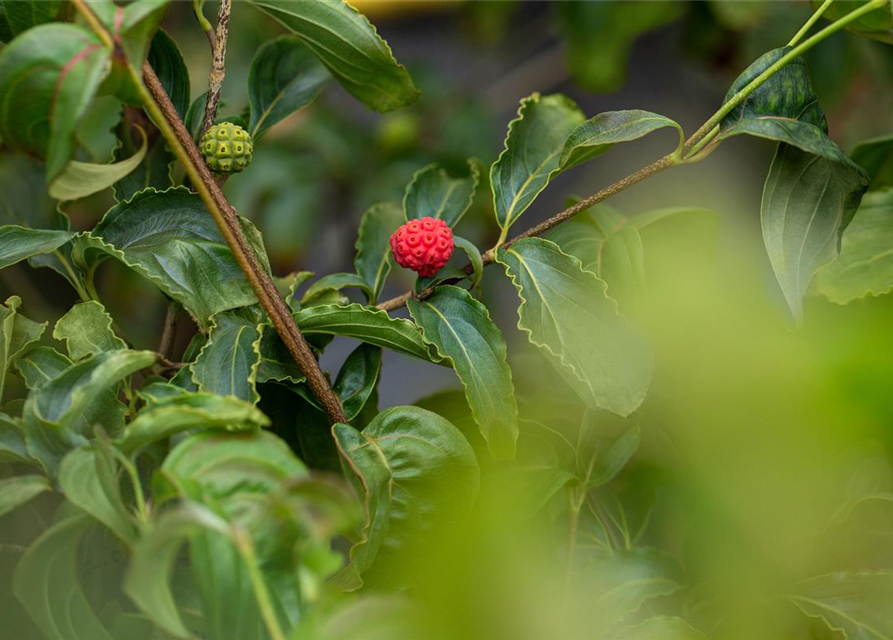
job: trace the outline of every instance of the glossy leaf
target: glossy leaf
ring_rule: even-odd
[[[636,410],[643,401],[650,382],[653,366],[652,356],[640,337],[618,314],[616,302],[607,296],[605,283],[592,273],[584,271],[579,260],[562,252],[554,243],[538,238],[529,238],[517,242],[499,253],[498,258],[513,281],[522,301],[519,311],[519,328],[528,334],[529,339],[566,372],[565,377],[587,404],[625,416]]]
[[[407,305],[413,318],[423,330],[425,340],[434,346],[440,355],[451,362],[465,388],[466,396],[474,418],[489,446],[491,454],[498,459],[513,459],[515,454],[515,445],[518,435],[518,411],[511,371],[506,361],[506,347],[504,337],[491,319],[487,308],[463,289],[452,286],[437,287],[433,294],[424,300],[408,299]]]
[[[100,456],[91,448],[79,448],[67,454],[60,465],[59,474],[59,484],[63,493],[72,503],[96,519],[127,544],[136,540],[136,521],[123,503],[114,468],[108,469],[112,482],[104,482],[99,467],[102,463]]]
[[[261,355],[260,351],[261,331],[254,321],[246,319],[236,313],[224,312],[213,316],[209,338],[192,367],[192,377],[200,391],[233,397],[254,404],[259,400],[256,384],[258,368],[260,364]]]
[[[387,43],[378,36],[374,28],[366,18],[347,3],[339,0],[321,0],[317,2],[305,2],[301,0],[252,0],[257,7],[284,25],[299,37],[347,91],[370,107],[382,112],[402,107],[415,101],[418,94],[406,69],[397,63]]]
[[[573,130],[568,137],[561,154],[559,166],[563,170],[576,166],[602,154],[618,143],[636,140],[656,130],[667,127],[675,128],[679,135],[679,149],[684,141],[684,134],[680,126],[675,121],[655,113],[639,110],[627,110],[602,113],[582,123]]]
[[[867,185],[863,174],[844,165],[805,153],[794,147],[782,144],[778,148],[765,184],[761,213],[764,240],[772,266],[794,318],[799,320],[802,314],[802,299],[815,271],[835,258],[838,254],[842,234],[855,213]]]
[[[159,29],[152,39],[148,55],[148,60],[180,117],[185,118],[190,105],[190,81],[188,68],[176,43],[163,29]]]
[[[453,227],[458,223],[472,204],[474,196],[479,180],[477,162],[469,161],[467,175],[453,176],[438,164],[432,164],[416,172],[406,189],[403,202],[403,206],[406,220],[429,216],[443,220],[448,226]]]
[[[286,381],[298,384],[305,379],[303,372],[278,334],[270,324],[260,325],[261,334],[261,341],[259,347],[261,359],[256,371],[256,380],[258,384],[270,381],[282,382]]]
[[[209,328],[209,318],[217,312],[250,305],[256,302],[255,294],[198,195],[182,187],[160,192],[147,190],[112,208],[89,235],[78,237],[75,247],[75,261],[87,268],[109,255],[116,258],[148,279],[163,292],[184,306],[202,327]],[[247,221],[243,221],[243,230],[263,265],[265,258],[257,232]]]
[[[868,193],[863,199],[853,220],[843,233],[840,252],[836,260],[817,270],[813,284],[814,290],[837,304],[846,304],[853,300],[871,295],[883,295],[893,290],[893,212],[893,189],[886,189]]]
[[[269,426],[270,422],[266,416],[251,404],[234,398],[204,393],[191,393],[185,392],[179,395],[156,400],[151,407],[141,411],[131,423],[127,425],[116,442],[117,446],[125,452],[134,452],[148,445],[186,431],[205,429],[248,430]]]
[[[787,597],[807,616],[821,619],[829,628],[840,631],[849,640],[875,640],[893,637],[893,622],[887,604],[893,596],[893,573],[888,572],[860,573],[850,573],[838,572],[812,578],[799,583],[795,592]]]
[[[17,565],[13,581],[14,593],[34,621],[49,640],[113,640],[92,608],[79,583],[77,564],[79,542],[91,524],[88,517],[77,515],[58,522],[45,531],[28,549]]]
[[[73,232],[61,230],[47,230],[31,229],[15,225],[0,226],[0,269],[5,268],[28,258],[54,251],[69,241],[74,236]]]
[[[249,97],[251,110],[250,131],[256,141],[271,127],[313,102],[331,78],[330,74],[298,37],[284,36],[266,43],[256,53],[249,72]]]
[[[870,181],[869,189],[872,190],[884,187],[893,187],[893,135],[862,141],[854,147],[851,155],[854,162],[860,166],[868,173]]]
[[[354,263],[357,272],[366,282],[373,295],[369,301],[373,305],[380,295],[393,263],[389,241],[390,237],[404,221],[404,215],[399,204],[387,202],[375,205],[369,208],[363,215],[356,244],[357,253]]]
[[[414,407],[393,407],[382,412],[361,432],[345,424],[334,425],[333,432],[341,453],[362,487],[367,519],[362,538],[351,550],[352,570],[359,574],[367,587],[384,586],[399,581],[400,559],[423,543],[427,533],[456,522],[471,510],[479,485],[479,473],[473,451],[459,431],[450,423],[436,414]]]
[[[56,0],[48,0],[40,2],[22,2],[14,0],[6,0],[0,3],[0,41],[7,42],[20,33],[39,25],[52,22],[56,17],[62,1]]]
[[[51,486],[47,478],[41,475],[19,475],[0,479],[0,519],[9,512],[26,503],[42,493],[51,490]],[[0,456],[2,456],[2,449],[0,449]]]
[[[101,303],[92,300],[87,302],[77,304],[58,320],[54,328],[53,337],[66,344],[69,357],[73,360],[79,360],[87,356],[120,349],[126,349],[126,343],[114,333],[112,319]]]
[[[494,195],[495,210],[498,224],[505,232],[547,186],[552,177],[560,171],[560,160],[566,139],[573,130],[583,122],[584,116],[577,106],[568,97],[558,94],[541,97],[536,93],[522,100],[517,119],[510,121],[504,150],[491,168],[490,179]]]
[[[47,182],[51,184],[62,172],[74,153],[75,131],[108,71],[111,52],[95,35],[83,28],[72,24],[45,24],[26,31],[3,49],[0,58],[0,134],[5,144],[13,149],[47,158]]]
[[[354,338],[373,345],[396,351],[422,359],[436,362],[440,359],[432,355],[422,337],[420,329],[412,322],[401,318],[391,318],[386,312],[355,304],[347,305],[323,305],[304,309],[293,315],[301,331],[309,335],[317,334],[338,335]]]
[[[367,344],[361,344],[346,359],[339,372],[334,384],[333,389],[340,399],[347,420],[351,421],[361,412],[374,393],[381,371],[381,349]]]

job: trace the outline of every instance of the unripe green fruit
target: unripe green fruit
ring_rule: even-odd
[[[228,122],[222,122],[211,127],[202,138],[200,146],[205,161],[209,168],[216,173],[227,174],[240,172],[252,161],[253,141],[249,133],[239,126]]]

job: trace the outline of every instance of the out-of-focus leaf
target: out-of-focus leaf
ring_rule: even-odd
[[[798,584],[795,592],[787,597],[807,616],[821,619],[829,628],[839,631],[850,640],[874,640],[893,636],[893,620],[886,605],[893,596],[893,573],[885,572],[847,573],[837,572],[809,579]]]
[[[259,139],[269,128],[313,102],[331,78],[328,72],[298,37],[284,36],[263,45],[256,53],[249,72],[249,95],[251,110],[250,131],[255,140]]]
[[[31,229],[15,225],[0,226],[0,269],[10,266],[20,261],[34,256],[52,252],[68,242],[74,236],[73,232],[61,230],[45,230]]]
[[[684,134],[679,124],[663,115],[641,110],[627,110],[602,113],[582,123],[573,130],[568,137],[561,154],[559,166],[563,171],[574,167],[602,154],[618,143],[636,140],[656,130],[667,127],[675,128],[679,135],[679,149],[684,141]]]
[[[138,69],[142,67],[142,63],[146,60],[152,40],[170,4],[170,0],[137,0],[122,7],[117,6],[112,0],[94,0],[89,7],[105,25],[108,30],[119,38],[127,63]]]
[[[21,2],[12,0],[0,3],[0,41],[7,42],[20,33],[39,25],[51,22],[55,19],[61,4],[61,0],[47,0],[39,2]]]
[[[857,34],[888,43],[893,44],[893,7],[888,2],[888,6],[869,12],[848,25],[846,29]],[[837,0],[828,7],[823,15],[826,20],[835,21],[866,4],[867,0]],[[822,3],[818,0],[812,0],[813,7],[818,8]]]
[[[575,103],[565,96],[558,94],[542,97],[537,92],[521,101],[517,118],[509,123],[504,150],[491,168],[490,177],[497,221],[505,233],[508,229],[546,187],[553,176],[560,171],[560,160],[568,135],[584,121],[584,116]]]
[[[72,365],[72,361],[64,355],[49,347],[39,346],[28,351],[17,359],[16,366],[28,389],[33,390],[42,386],[57,376]]]
[[[31,465],[35,463],[28,452],[22,427],[17,420],[3,413],[0,413],[0,463],[11,463]]]
[[[351,422],[363,409],[375,390],[381,370],[381,349],[368,344],[362,344],[353,351],[344,362],[332,388],[341,400],[346,419]]]
[[[707,636],[693,627],[682,618],[661,615],[649,617],[637,624],[623,629],[615,636],[615,640],[707,640]],[[752,2],[742,2],[739,4],[760,4]],[[723,1],[714,4],[727,4]]]
[[[510,369],[506,361],[506,347],[504,337],[491,319],[487,307],[473,299],[466,290],[452,286],[437,287],[434,293],[423,301],[411,299],[406,302],[412,316],[423,330],[425,340],[435,346],[439,354],[451,362],[465,388],[468,405],[495,459],[513,459],[515,454],[515,445],[518,435],[518,411]]]
[[[453,227],[459,222],[471,205],[479,181],[478,162],[469,161],[467,175],[453,176],[438,164],[432,164],[416,172],[406,189],[403,204],[406,220],[428,216],[443,220],[448,226]]]
[[[114,333],[112,319],[101,303],[92,300],[87,302],[77,304],[58,320],[54,328],[53,337],[66,344],[70,358],[76,361],[90,355],[126,348],[126,343]]]
[[[653,359],[643,340],[618,314],[616,302],[607,296],[605,283],[592,273],[584,271],[579,260],[562,252],[554,243],[540,238],[530,238],[519,241],[498,253],[498,259],[505,267],[522,300],[519,310],[519,328],[527,333],[530,340],[558,365],[559,370],[587,404],[626,416],[635,411],[644,400],[652,375]]]
[[[31,500],[42,493],[51,490],[51,486],[46,477],[39,475],[19,475],[11,477],[0,479],[0,517]],[[0,449],[0,457],[4,450]]]
[[[261,330],[254,321],[247,319],[236,313],[222,311],[211,318],[212,326],[209,338],[192,367],[192,376],[201,391],[232,397],[254,404],[259,400],[256,384],[257,374],[261,358],[260,346],[261,342]]]
[[[868,173],[870,180],[869,189],[872,190],[884,187],[893,187],[893,136],[886,136],[860,142],[853,149],[851,155],[854,162],[860,166]]]
[[[117,183],[133,172],[138,167],[142,164],[148,149],[147,139],[143,133],[143,139],[139,148],[129,157],[120,161],[107,164],[97,164],[71,160],[49,187],[48,192],[50,196],[58,200],[67,201],[80,199],[103,190]]]
[[[365,17],[348,4],[339,0],[321,0],[317,2],[305,2],[301,0],[252,0],[257,7],[284,25],[300,38],[345,89],[368,106],[379,111],[389,111],[414,102],[419,94],[405,68],[397,63],[389,47]]]
[[[77,563],[79,542],[90,525],[90,519],[82,515],[76,515],[56,523],[44,532],[28,549],[16,567],[13,582],[14,593],[34,621],[49,640],[113,640],[89,603],[79,583]]]
[[[27,318],[20,313],[21,299],[15,295],[6,300],[5,305],[0,305],[0,401],[1,401],[7,373],[9,369],[25,351],[32,344],[40,339],[46,327],[46,323],[37,323]]]
[[[395,407],[382,411],[361,433],[349,425],[339,424],[332,427],[340,450],[362,488],[364,496],[367,519],[362,538],[351,550],[352,565],[348,571],[358,573],[367,587],[383,586],[400,582],[401,569],[406,571],[405,559],[412,558],[412,550],[423,548],[425,535],[456,522],[472,509],[479,485],[479,472],[473,451],[459,431],[442,417],[417,407]],[[347,580],[348,586],[357,587],[358,583]]]
[[[404,221],[404,214],[399,204],[387,202],[375,205],[369,208],[363,215],[356,244],[357,255],[354,262],[357,273],[365,280],[373,294],[369,301],[373,305],[380,295],[393,263],[389,241],[391,236]]]
[[[893,255],[890,250],[893,245],[893,189],[887,189],[866,194],[851,223],[843,233],[840,252],[836,260],[819,269],[816,273],[813,285],[815,290],[837,304],[846,304],[850,301],[870,295],[883,295],[893,290]]]

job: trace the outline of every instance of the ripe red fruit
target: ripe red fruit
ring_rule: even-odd
[[[390,239],[393,254],[398,264],[415,271],[421,276],[426,277],[433,275],[447,263],[454,249],[453,234],[448,225],[442,220],[430,217],[411,220],[397,229]]]

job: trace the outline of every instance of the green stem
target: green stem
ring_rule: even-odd
[[[259,566],[253,547],[249,538],[243,534],[240,530],[236,529],[234,533],[234,542],[247,568],[260,612],[272,640],[286,640],[274,609],[271,598]]]
[[[788,46],[793,47],[799,42],[820,18],[831,4],[834,0],[826,0],[813,14],[810,18],[793,37],[789,42]]]
[[[830,36],[866,14],[886,6],[890,0],[872,0],[861,7],[847,14],[793,48],[786,54],[766,69],[746,86],[737,93],[706,121],[698,131],[690,137],[684,148],[684,157],[689,158],[694,147],[721,123],[722,119],[741,103],[767,80],[789,63]]]
[[[86,302],[92,299],[85,289],[81,286],[80,281],[69,262],[59,250],[55,250],[53,253],[60,262],[67,273],[69,274],[72,285],[75,289],[82,301]]]
[[[132,484],[137,508],[138,517],[143,524],[148,523],[150,518],[144,494],[138,472],[134,463],[122,455],[119,455],[119,462],[127,472]]]

